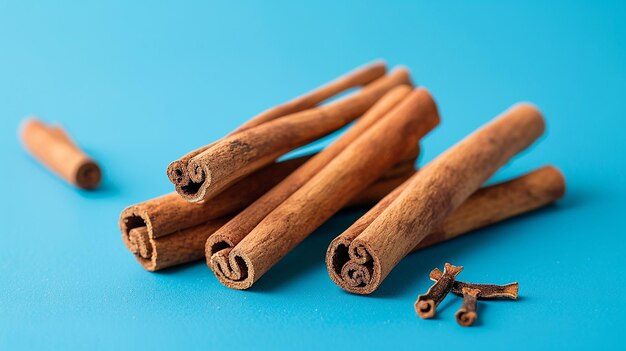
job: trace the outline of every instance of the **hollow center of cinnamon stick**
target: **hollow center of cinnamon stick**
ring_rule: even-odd
[[[130,245],[129,248],[132,253],[144,259],[150,259],[152,256],[152,247],[147,229],[147,225],[144,219],[139,216],[130,216],[124,219],[126,230],[125,234]]]
[[[218,252],[232,247],[226,242],[224,241],[219,241],[212,245],[211,248],[210,254],[211,256]]]
[[[196,194],[200,189],[202,185],[202,183],[195,183],[191,181],[186,185],[180,187],[180,188],[184,193],[189,194]]]
[[[348,246],[339,244],[341,245],[337,245],[336,249],[332,258],[332,266],[336,274],[340,276],[343,266],[349,261],[349,257]]]

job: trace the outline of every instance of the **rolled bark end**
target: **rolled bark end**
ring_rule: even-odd
[[[147,213],[137,206],[130,206],[123,210],[121,214],[119,223],[123,241],[126,246],[140,264],[148,271],[157,271],[156,252],[154,243],[151,239],[151,226],[150,218]]]
[[[168,165],[166,173],[171,182],[176,186],[180,186],[184,181],[187,177],[185,175],[184,166],[185,165],[181,162],[177,160],[172,162]]]
[[[243,290],[250,288],[253,284],[255,280],[254,278],[255,274],[254,267],[250,261],[242,254],[237,252],[231,248],[228,248],[218,251],[210,257],[209,262],[210,260],[209,266],[213,271],[215,275],[222,284],[232,289]]]
[[[182,198],[190,202],[199,203],[204,201],[207,190],[211,185],[211,171],[206,167],[192,160],[188,163],[186,172],[182,172],[179,170],[175,170],[176,174],[186,174],[186,179],[175,185],[176,190]]]
[[[337,237],[330,245],[327,251],[326,256],[327,267],[330,278],[343,289],[351,293],[358,294],[370,294],[375,291],[380,283],[380,266],[376,256],[370,252],[368,247],[360,244],[359,242],[351,242],[349,238]]]
[[[178,161],[187,162],[186,170],[188,179],[182,181],[183,186],[176,185],[176,190],[185,199],[192,202],[199,202],[207,200],[217,195],[243,177],[274,161],[287,152],[316,140],[346,126],[364,113],[388,91],[407,81],[406,72],[394,71],[388,75],[377,79],[360,90],[344,98],[325,105],[287,115],[226,137],[216,142],[200,153],[192,157],[185,156]],[[178,180],[178,173],[174,176]]]
[[[348,262],[342,267],[341,271],[341,275],[344,281],[348,287],[355,288],[359,288],[363,287],[367,285],[371,282],[372,275],[371,268],[359,263],[355,262]]]
[[[150,240],[147,228],[145,227],[138,227],[130,230],[129,235],[130,244],[129,249],[135,254],[140,256],[144,259],[150,259],[152,255],[153,249]]]

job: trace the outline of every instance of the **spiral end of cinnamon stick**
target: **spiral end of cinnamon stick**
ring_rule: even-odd
[[[153,241],[150,236],[151,225],[147,215],[134,205],[125,209],[121,214],[119,223],[123,241],[126,246],[140,264],[148,271],[155,271],[161,268],[157,264],[156,252]]]
[[[152,255],[153,250],[152,246],[150,242],[149,235],[146,227],[140,227],[131,229],[129,233],[130,247],[131,252],[145,259],[150,259]]]
[[[244,290],[250,288],[255,281],[254,267],[244,255],[237,252],[225,242],[218,242],[210,247],[207,244],[207,264],[220,282],[227,287],[239,290]],[[211,256],[208,255],[213,252]]]
[[[375,291],[379,285],[381,280],[380,267],[378,262],[365,245],[349,241],[339,236],[332,242],[327,251],[326,258],[327,267],[330,278],[340,287],[349,292],[357,294],[369,294]]]
[[[207,189],[211,183],[211,174],[210,170],[199,162],[196,162],[192,159],[183,158],[169,164],[167,171],[167,175],[171,183],[174,184],[176,192],[187,201],[196,203],[204,201]]]
[[[183,162],[179,160],[170,163],[167,168],[167,175],[169,179],[175,186],[184,185],[185,180],[188,179],[186,175],[185,167]]]

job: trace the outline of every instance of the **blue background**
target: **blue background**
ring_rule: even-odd
[[[487,2],[479,5],[461,0],[434,4],[315,1],[309,3],[286,1],[264,6],[257,3],[171,3],[151,1],[94,3],[53,1],[46,4],[1,1],[0,6],[0,180],[0,349],[55,348],[129,348],[297,346],[345,348],[370,346],[426,349],[435,346],[480,345],[512,349],[565,347],[624,346],[626,304],[624,274],[626,178],[624,84],[626,80],[626,5],[622,2]],[[502,180],[550,163],[560,167],[568,179],[567,196],[556,205],[407,257],[372,296],[353,296],[342,291],[329,280],[323,260],[327,243],[363,213],[358,211],[336,215],[269,272],[249,292],[224,289],[202,262],[155,273],[145,272],[123,245],[116,221],[123,207],[172,190],[164,172],[168,163],[191,149],[217,139],[259,111],[293,97],[377,57],[410,67],[416,82],[428,88],[437,99],[442,117],[442,125],[424,140],[423,164],[515,102],[526,100],[539,105],[548,120],[548,132],[537,145],[502,169],[493,179]],[[15,135],[21,119],[30,114],[62,123],[79,143],[103,165],[107,176],[101,191],[79,192],[47,173],[23,151]],[[520,281],[521,300],[480,303],[478,327],[461,329],[453,318],[461,300],[447,297],[434,320],[419,320],[412,309],[415,297],[429,287],[428,270],[447,261],[464,265],[463,280],[499,283]]]

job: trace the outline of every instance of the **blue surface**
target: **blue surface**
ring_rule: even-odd
[[[0,148],[2,196],[0,217],[0,349],[142,348],[163,349],[181,345],[192,348],[296,346],[347,348],[370,346],[426,349],[444,343],[450,346],[481,345],[511,349],[589,348],[595,345],[624,347],[624,278],[626,178],[624,84],[626,80],[626,5],[622,2],[490,2],[481,7],[467,1],[444,5],[414,4],[378,5],[367,2],[283,2],[267,8],[255,3],[169,5],[152,1],[92,3],[55,1],[45,5],[18,1],[0,4]],[[423,164],[516,101],[534,101],[545,113],[549,130],[540,143],[500,171],[493,179],[502,180],[551,162],[563,170],[568,180],[568,195],[558,204],[405,258],[373,296],[354,296],[341,291],[328,279],[323,260],[327,244],[362,213],[344,213],[330,220],[248,291],[233,291],[222,287],[202,262],[154,274],[145,272],[123,246],[116,222],[123,207],[172,190],[164,172],[167,164],[189,150],[220,137],[257,112],[314,87],[354,67],[377,58],[410,67],[416,82],[429,88],[439,102],[443,123],[424,142]],[[80,144],[105,166],[105,187],[94,193],[76,191],[52,176],[25,154],[15,136],[20,120],[31,113],[63,124]],[[522,299],[517,302],[481,302],[478,328],[460,328],[453,318],[460,300],[448,297],[435,320],[419,320],[412,309],[415,297],[429,286],[426,272],[446,261],[464,265],[463,280],[502,283],[519,280]]]

